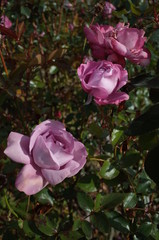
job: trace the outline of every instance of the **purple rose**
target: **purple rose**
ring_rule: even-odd
[[[12,23],[7,16],[3,15],[1,17],[1,23],[0,24],[7,28],[11,28],[12,24]]]
[[[146,40],[146,37],[144,37],[145,32],[142,29],[140,30],[136,28],[129,28],[129,25],[125,26],[124,27],[124,23],[120,23],[116,26],[115,30],[115,34],[114,36],[110,38],[110,44],[113,51],[122,56],[125,57],[131,61],[131,62],[145,66],[149,64],[150,62],[150,53],[145,47],[144,49],[144,44]]]
[[[144,31],[136,28],[129,28],[129,25],[125,26],[124,23],[118,23],[116,27],[114,29],[112,26],[104,25],[106,26],[93,25],[89,27],[85,27],[84,30],[86,37],[89,41],[92,52],[93,57],[97,58],[98,59],[105,59],[109,60],[112,59],[118,63],[123,65],[125,60],[125,58],[129,59],[131,62],[145,66],[149,64],[150,62],[150,53],[144,46],[146,39],[144,36]]]
[[[115,64],[111,62],[104,60],[102,61],[97,62],[93,61],[90,61],[85,64],[81,64],[79,68],[78,69],[78,75],[81,81],[82,87],[88,94],[94,97],[95,102],[99,105],[114,104],[118,105],[121,102],[129,99],[129,97],[126,93],[119,91],[121,87],[122,87],[126,84],[128,79],[128,75],[127,71],[122,68],[121,65]]]
[[[28,196],[36,193],[43,189],[48,183],[55,185],[61,182],[66,178],[72,177],[76,174],[82,169],[86,162],[87,153],[85,148],[83,144],[75,139],[69,132],[67,132],[63,124],[58,121],[46,120],[35,127],[30,137],[15,132],[11,132],[8,138],[8,143],[7,147],[4,152],[11,159],[16,162],[26,164],[19,173],[15,183],[17,190],[25,192]]]
[[[103,14],[109,18],[113,17],[112,16],[112,12],[117,9],[116,8],[113,4],[112,4],[106,1],[105,4]]]
[[[84,27],[84,32],[88,41],[89,41],[91,49],[92,49],[92,53],[93,57],[97,58],[98,59],[104,59],[106,55],[110,55],[108,53],[108,48],[111,52],[111,53],[113,52],[110,47],[110,45],[107,40],[111,35],[114,27],[106,25],[100,25],[96,24],[89,27]]]

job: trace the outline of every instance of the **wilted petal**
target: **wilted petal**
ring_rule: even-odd
[[[15,185],[18,190],[23,192],[28,195],[32,195],[35,194],[40,191],[48,184],[46,180],[43,177],[39,169],[36,169],[33,165],[29,164],[27,165],[25,165],[20,172],[17,177]]]
[[[15,132],[11,132],[9,135],[7,143],[7,147],[4,152],[7,156],[13,160],[13,161],[26,164],[29,164],[31,160],[29,153],[29,144],[30,138],[26,136]]]

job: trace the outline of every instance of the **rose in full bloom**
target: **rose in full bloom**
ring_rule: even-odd
[[[140,30],[136,28],[129,28],[129,25],[125,26],[124,23],[119,23],[116,27],[115,29],[114,36],[110,37],[110,45],[114,52],[121,56],[125,57],[131,61],[131,62],[145,66],[149,64],[150,62],[150,52],[144,46],[145,40],[146,42],[146,37],[144,37],[145,32],[142,29]]]
[[[114,60],[114,62],[124,65],[125,58],[126,58],[132,62],[138,64],[145,66],[149,64],[150,62],[150,52],[144,46],[145,40],[146,42],[146,37],[144,37],[144,31],[136,28],[129,28],[129,25],[124,25],[124,23],[118,23],[116,27],[114,28],[111,26],[106,25],[104,26],[97,25],[93,25],[89,27],[85,27],[84,30],[86,37],[89,41],[92,52],[93,57],[100,59]]]
[[[86,162],[87,153],[85,148],[83,144],[75,139],[69,132],[67,132],[63,124],[58,121],[50,120],[46,120],[35,127],[30,137],[15,132],[11,132],[8,138],[8,142],[7,147],[4,152],[11,159],[16,162],[25,164],[25,165],[20,172],[17,177],[15,185],[18,190],[24,192],[28,195],[34,194],[38,192],[42,189],[49,183],[52,185],[55,185],[61,182],[66,178],[72,177],[76,174],[82,169]]]
[[[124,86],[127,82],[128,78],[128,74],[126,70],[123,69],[121,65],[115,64],[111,62],[104,60],[102,61],[97,61],[99,62],[91,61],[90,61],[85,64],[81,64],[79,68],[78,69],[78,75],[80,79],[82,86],[83,89],[90,95],[94,97],[95,102],[99,105],[114,104],[118,105],[121,101],[128,100],[129,96],[125,93],[120,91],[120,88]]]
[[[112,12],[117,9],[116,8],[112,3],[111,5],[111,3],[106,1],[105,4],[103,14],[109,18],[113,17],[112,16]]]
[[[12,23],[7,16],[3,15],[1,17],[1,23],[0,24],[7,28],[11,28],[12,24]]]

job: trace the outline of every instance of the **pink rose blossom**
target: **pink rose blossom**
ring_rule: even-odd
[[[11,28],[12,24],[12,23],[7,16],[3,15],[1,17],[1,25],[2,25],[7,28]]]
[[[8,138],[8,142],[7,147],[4,152],[11,159],[16,162],[25,164],[25,165],[20,172],[17,177],[15,185],[18,190],[25,192],[28,196],[36,193],[43,189],[48,183],[55,185],[61,182],[66,178],[72,177],[76,174],[82,169],[86,162],[87,153],[85,148],[83,144],[75,139],[69,132],[67,132],[63,124],[58,121],[50,120],[46,120],[35,127],[30,137],[15,132],[11,132]]]
[[[106,1],[105,4],[103,14],[109,18],[113,17],[112,16],[112,12],[117,9],[116,8],[113,4],[112,4]]]
[[[115,62],[124,65],[125,58],[129,59],[131,62],[145,66],[149,64],[150,62],[150,52],[144,46],[145,40],[146,42],[146,37],[144,37],[144,31],[136,28],[129,28],[129,25],[124,26],[124,23],[118,23],[116,27],[114,28],[111,26],[106,25],[104,26],[97,25],[93,25],[89,27],[85,27],[84,30],[86,37],[89,41],[92,52],[93,57],[94,57],[98,59],[106,59],[111,61],[111,59]]]
[[[104,60],[102,61],[97,61],[99,62],[91,61],[90,61],[85,64],[81,64],[79,68],[78,69],[78,75],[80,79],[82,86],[82,87],[89,95],[94,97],[95,102],[99,105],[114,104],[118,105],[121,102],[129,99],[129,97],[126,93],[119,91],[121,87],[122,87],[126,84],[128,79],[128,75],[127,71],[122,68],[121,65],[115,64],[111,62]]]
[[[84,32],[88,41],[89,41],[91,49],[92,49],[92,53],[93,57],[97,58],[98,59],[104,59],[106,55],[109,55],[108,49],[112,54],[113,51],[111,50],[109,42],[107,41],[112,34],[113,30],[113,27],[111,26],[105,25],[101,25],[95,24],[97,25],[91,25],[90,27],[86,27],[84,28]]]

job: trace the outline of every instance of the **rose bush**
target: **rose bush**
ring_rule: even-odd
[[[100,105],[111,104],[116,104],[116,105],[125,100],[128,100],[129,96],[126,93],[119,91],[121,87],[125,85],[126,84],[128,79],[128,75],[127,71],[122,68],[121,65],[115,64],[111,62],[104,60],[102,61],[97,61],[99,62],[91,61],[90,61],[85,64],[81,64],[79,68],[78,69],[78,75],[80,79],[82,86],[82,87],[89,95],[93,96],[96,103]]]
[[[92,55],[96,58],[101,59],[105,59],[110,60],[123,65],[124,67],[124,58],[128,58],[131,62],[145,66],[149,64],[150,62],[150,53],[144,46],[145,40],[146,42],[146,37],[144,37],[145,32],[136,28],[129,28],[129,25],[124,26],[124,23],[118,23],[116,27],[114,28],[111,26],[105,25],[98,25],[98,24],[87,27],[84,28],[85,35],[89,42],[92,50]]]
[[[57,121],[46,120],[35,127],[30,137],[15,132],[11,132],[8,138],[8,143],[7,147],[4,152],[11,159],[16,162],[25,164],[18,176],[15,184],[18,190],[24,192],[28,195],[34,194],[38,192],[42,189],[49,183],[55,185],[63,181],[66,177],[71,177],[78,173],[81,168],[85,165],[86,161],[87,153],[85,148],[83,144],[75,139],[69,132],[67,132],[63,124]]]

